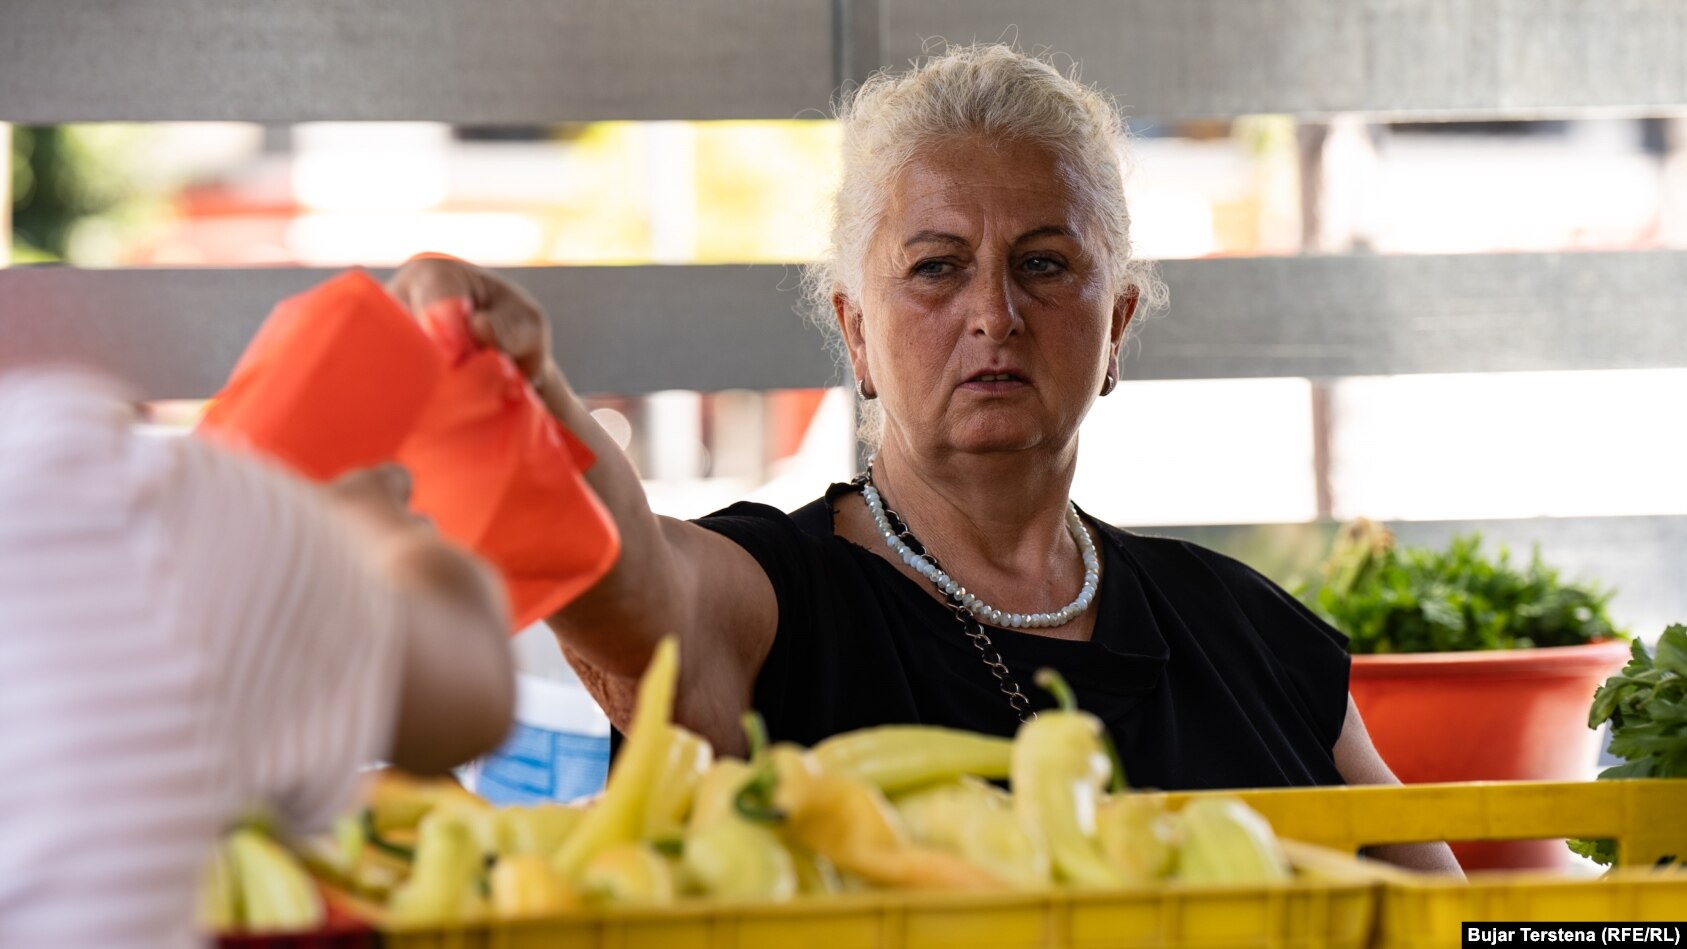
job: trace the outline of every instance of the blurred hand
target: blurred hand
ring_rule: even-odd
[[[548,320],[539,305],[522,288],[485,269],[452,257],[416,257],[398,268],[386,287],[413,314],[420,316],[431,305],[442,300],[459,300],[468,312],[470,329],[479,344],[492,347],[508,355],[530,382],[539,383],[549,363],[551,336]]]
[[[504,636],[510,619],[503,589],[493,571],[469,553],[449,543],[425,520],[407,510],[411,484],[408,472],[394,463],[350,472],[322,489],[332,509],[363,543],[372,566],[402,597],[405,641],[400,665],[398,701],[388,760],[417,774],[436,774],[497,747],[508,728],[515,700],[511,656]]]
[[[408,470],[397,464],[388,463],[346,473],[323,488],[331,504],[361,532],[372,535],[374,540],[382,540],[420,530],[427,530],[427,522],[407,510],[412,487]]]
[[[473,555],[448,541],[434,530],[430,522],[408,510],[411,482],[408,472],[400,465],[388,463],[347,473],[324,488],[331,505],[366,542],[373,561],[389,578],[403,587],[464,606],[489,619],[500,629],[507,624],[507,603],[494,573]]]

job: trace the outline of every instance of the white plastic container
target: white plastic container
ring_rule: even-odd
[[[476,763],[469,779],[474,791],[496,804],[527,804],[545,801],[567,801],[596,794],[604,788],[609,762],[610,722],[563,658],[550,629],[539,622],[512,639],[518,673],[515,723],[502,748]]]

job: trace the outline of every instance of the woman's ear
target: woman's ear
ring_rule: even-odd
[[[1114,360],[1117,360],[1118,352],[1130,323],[1134,316],[1139,299],[1139,289],[1133,285],[1123,293],[1119,295],[1114,304],[1110,337],[1114,352]]]
[[[1116,299],[1112,314],[1109,339],[1107,381],[1103,388],[1103,394],[1109,393],[1120,377],[1121,370],[1120,361],[1123,343],[1131,320],[1133,319],[1139,297],[1138,289],[1132,287]]]
[[[863,320],[863,315],[858,305],[840,288],[832,293],[831,302],[840,332],[848,351],[849,357],[857,379],[863,378],[867,371],[867,362]]]

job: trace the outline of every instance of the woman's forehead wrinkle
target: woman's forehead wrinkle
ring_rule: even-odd
[[[1084,244],[1089,228],[1068,184],[1058,156],[1024,148],[1009,156],[994,152],[980,161],[978,156],[939,150],[923,154],[904,167],[892,188],[875,240],[876,253],[897,256],[920,248],[943,247],[970,249],[982,239],[995,244],[997,233],[1005,246],[1015,247],[1044,238],[1061,238]],[[1052,165],[1056,167],[1053,175],[1027,173],[1027,167]]]
[[[1049,224],[1033,228],[1022,234],[1016,239],[1015,243],[1022,243],[1044,237],[1063,237],[1078,240],[1078,234],[1069,226],[1065,224]]]
[[[949,245],[966,246],[969,242],[964,238],[956,234],[925,229],[917,232],[904,243],[903,247],[910,247],[917,244],[930,243]]]

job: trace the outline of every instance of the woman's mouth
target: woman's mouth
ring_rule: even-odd
[[[1005,393],[1028,387],[1029,381],[1014,371],[977,372],[962,384],[961,388],[984,394]]]

